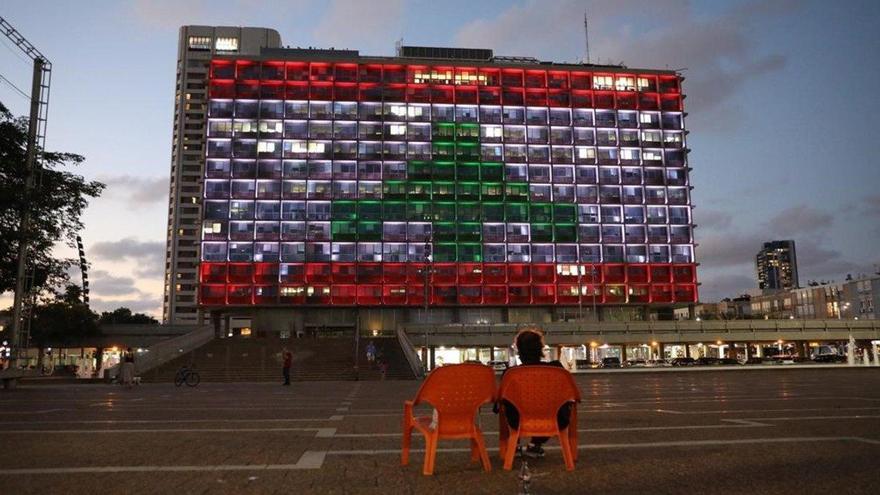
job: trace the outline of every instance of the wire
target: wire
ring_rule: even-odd
[[[4,82],[11,87],[16,91],[24,98],[29,101],[31,100],[31,97],[8,79],[1,74],[0,75],[0,81]]]
[[[31,65],[23,55],[20,51],[16,50],[8,44],[4,38],[0,37],[0,42],[17,58],[24,64],[27,66]]]

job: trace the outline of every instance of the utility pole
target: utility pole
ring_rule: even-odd
[[[41,177],[41,170],[37,161],[37,155],[45,146],[45,134],[47,119],[49,92],[51,77],[51,63],[6,20],[0,16],[0,31],[29,57],[33,60],[32,88],[30,96],[30,110],[26,158],[24,204],[21,213],[19,232],[18,259],[10,341],[12,349],[11,362],[18,368],[21,351],[28,343],[22,327],[28,328],[32,311],[28,309],[26,315],[23,307],[26,299],[33,289],[34,267],[28,266],[29,240],[31,227],[30,202],[35,185]],[[34,297],[30,297],[30,306],[33,306]]]
[[[432,238],[430,235],[425,242],[423,256],[424,265],[423,270],[424,298],[424,323],[425,325],[423,335],[425,354],[425,359],[424,366],[426,375],[429,370],[430,353],[428,347],[428,323],[429,325],[428,315],[430,300],[430,276],[433,271],[430,264],[432,259]]]

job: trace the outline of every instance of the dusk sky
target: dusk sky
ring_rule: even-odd
[[[623,63],[629,67],[683,69],[695,210],[698,271],[703,302],[740,294],[756,285],[754,257],[764,240],[794,239],[797,244],[801,285],[812,279],[834,279],[876,271],[880,260],[880,157],[876,150],[880,99],[875,88],[880,80],[880,2],[874,1],[604,1],[358,1],[119,1],[59,2],[4,0],[0,13],[53,62],[47,145],[50,149],[80,153],[87,158],[79,173],[108,183],[108,190],[86,210],[83,238],[92,268],[93,307],[99,311],[123,305],[161,317],[161,306],[178,28],[187,24],[274,27],[286,45],[350,48],[372,55],[392,55],[398,38],[406,44],[490,48],[497,54],[576,62],[584,56],[583,12],[589,15],[592,62]],[[6,39],[0,51],[0,75],[29,92],[31,65]],[[27,99],[0,81],[0,100],[18,116],[27,113]]]

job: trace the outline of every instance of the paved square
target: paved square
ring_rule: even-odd
[[[470,462],[466,442],[442,442],[434,477],[421,476],[422,442],[417,435],[410,467],[399,467],[401,402],[413,396],[419,382],[364,382],[296,383],[290,387],[268,384],[203,384],[196,388],[176,388],[170,384],[147,384],[129,390],[107,385],[27,386],[0,396],[0,493],[18,494],[75,493],[492,493],[517,493],[516,471],[504,472],[497,456],[497,420],[488,407],[480,419],[494,463],[491,474]],[[880,368],[764,371],[585,374],[576,377],[584,398],[579,417],[581,451],[576,471],[566,472],[556,444],[551,441],[546,458],[533,462],[533,493],[880,493]]]

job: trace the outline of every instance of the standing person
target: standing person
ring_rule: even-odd
[[[122,384],[130,388],[132,387],[134,378],[134,355],[131,348],[128,348],[123,356],[123,360],[121,367]]]
[[[545,344],[543,338],[543,331],[538,326],[523,328],[516,336],[514,343],[520,362],[524,365],[542,365],[559,367],[565,369],[562,363],[557,360],[547,362],[543,360]],[[503,407],[510,428],[518,430],[519,422],[519,414],[516,408],[509,402],[503,400],[500,404],[496,404],[495,409],[496,414]],[[543,457],[545,453],[542,445],[549,439],[546,437],[533,437],[526,449],[526,455],[533,457]],[[564,429],[569,425],[571,414],[570,404],[565,404],[557,412],[557,423],[560,429]]]
[[[292,353],[284,346],[282,352],[283,368],[282,368],[284,380],[283,386],[290,386],[290,373],[292,362]]]
[[[372,367],[376,361],[376,348],[373,342],[369,341],[366,347],[366,355],[368,364]]]

